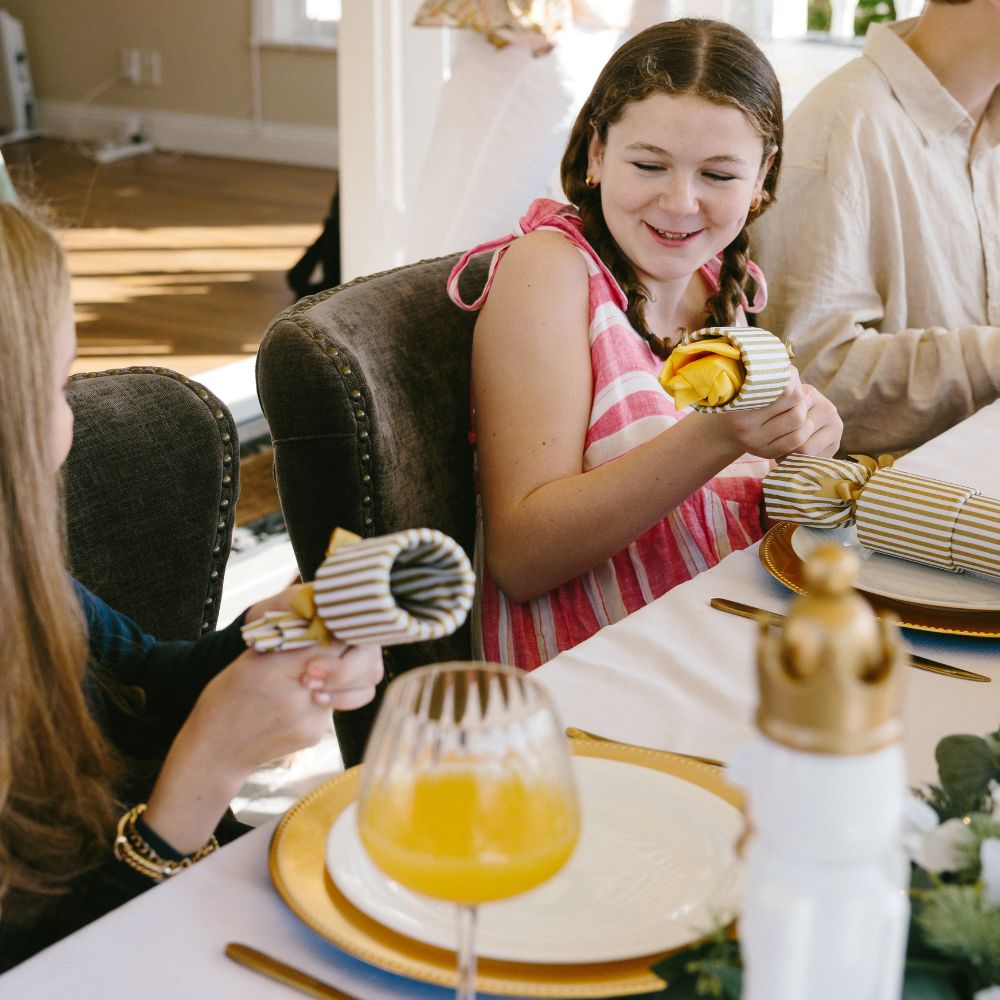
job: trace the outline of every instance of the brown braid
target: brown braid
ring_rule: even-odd
[[[651,296],[636,274],[634,269],[611,236],[605,223],[598,190],[583,187],[590,196],[583,196],[577,206],[583,223],[583,230],[593,248],[606,264],[627,297],[626,316],[630,324],[648,343],[655,356],[665,360],[671,352],[672,347],[650,331],[645,316],[645,306]]]
[[[650,294],[609,232],[602,210],[600,188],[586,186],[591,135],[605,143],[609,126],[620,120],[627,105],[659,92],[674,95],[693,94],[718,105],[737,107],[762,138],[764,158],[775,155],[764,181],[760,207],[749,212],[748,223],[773,202],[781,159],[783,120],[780,90],[771,65],[756,44],[744,32],[721,22],[692,18],[683,18],[659,24],[640,33],[615,52],[600,74],[591,93],[576,118],[561,165],[562,186],[567,197],[579,209],[585,237],[608,268],[627,297],[626,316],[636,332],[646,340],[656,357],[667,358],[672,347],[651,332],[644,314]],[[747,272],[749,242],[746,226],[723,253],[720,290],[706,302],[707,315],[718,325],[730,325],[744,293],[752,301],[753,283]]]
[[[748,229],[745,225],[738,235],[723,251],[719,290],[708,298],[706,304],[711,324],[715,326],[732,326],[738,309],[743,301],[748,280],[747,269],[748,262],[749,234]]]

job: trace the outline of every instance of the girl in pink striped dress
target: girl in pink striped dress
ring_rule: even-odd
[[[479,499],[476,559],[480,582],[474,617],[475,655],[532,669],[761,537],[760,481],[773,460],[791,452],[833,455],[842,429],[833,404],[794,377],[781,399],[765,407],[712,414],[678,412],[657,382],[657,372],[681,331],[712,325],[745,325],[744,309],[762,309],[766,293],[762,274],[747,258],[747,225],[775,195],[782,131],[780,92],[773,71],[756,45],[739,30],[718,22],[682,18],[646,30],[619,49],[602,71],[574,126],[562,164],[562,186],[576,207],[545,200],[534,201],[512,234],[466,253],[452,274],[448,291],[463,308],[481,309],[473,342],[474,423]],[[458,278],[470,256],[494,252],[484,293],[469,305],[459,299]]]

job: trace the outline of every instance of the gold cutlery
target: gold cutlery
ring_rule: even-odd
[[[307,995],[325,1000],[356,1000],[353,996],[269,955],[243,944],[230,943],[225,946],[225,955],[238,963],[265,976],[301,991]]]
[[[915,653],[908,653],[910,666],[931,672],[960,679],[979,682],[990,682],[991,678],[985,675],[943,663]],[[709,600],[712,608],[747,618],[781,624],[786,617],[781,614],[723,598],[716,597]]]
[[[617,740],[607,737],[572,726],[568,726],[565,730],[567,737],[583,740],[589,740],[642,750],[650,750],[654,752],[663,753],[692,760],[712,766],[719,767],[725,767],[724,762],[713,758],[690,754],[680,753],[642,746]]]

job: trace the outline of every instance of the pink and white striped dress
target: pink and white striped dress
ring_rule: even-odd
[[[488,572],[483,552],[482,507],[477,490],[477,524],[475,562],[478,584],[473,616],[474,656],[531,670],[720,561],[727,553],[747,547],[761,537],[761,480],[771,467],[767,461],[746,456],[721,472],[613,558],[534,600],[515,604],[501,592]],[[589,337],[593,378],[593,400],[583,458],[584,472],[614,460],[684,418],[659,385],[656,377],[662,364],[625,318],[626,295],[583,236],[581,220],[572,206],[545,199],[534,201],[512,234],[467,252],[454,268],[449,278],[448,295],[464,310],[480,309],[487,296],[497,267],[507,247],[519,236],[542,229],[562,233],[584,255],[589,275],[590,307]],[[471,257],[488,252],[494,252],[483,292],[472,304],[461,301],[457,280]],[[718,288],[720,261],[715,259],[701,270],[714,290]],[[764,276],[753,266],[760,293],[754,303],[754,311],[764,307]],[[746,322],[741,314],[734,323]]]

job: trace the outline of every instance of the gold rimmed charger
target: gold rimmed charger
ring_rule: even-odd
[[[863,595],[876,611],[888,611],[895,614],[903,627],[923,631],[988,638],[1000,638],[1000,611],[967,610],[914,603],[862,591]],[[766,570],[781,583],[798,594],[805,594],[804,563],[792,546],[792,536],[798,525],[785,521],[773,526],[765,535],[760,544],[759,557]]]
[[[390,972],[447,987],[456,986],[454,952],[428,946],[386,928],[349,903],[327,873],[325,859],[327,835],[336,818],[357,798],[361,767],[355,767],[315,789],[297,802],[281,820],[272,838],[269,855],[270,874],[277,891],[288,906],[306,925],[350,955]],[[554,998],[596,998],[652,992],[664,988],[664,982],[649,970],[666,952],[627,960],[589,964],[555,965],[507,962],[485,959],[479,961],[476,990],[487,993]],[[721,769],[662,751],[622,745],[570,740],[575,755],[620,761],[654,769],[693,783],[742,809],[740,792],[727,783]]]

